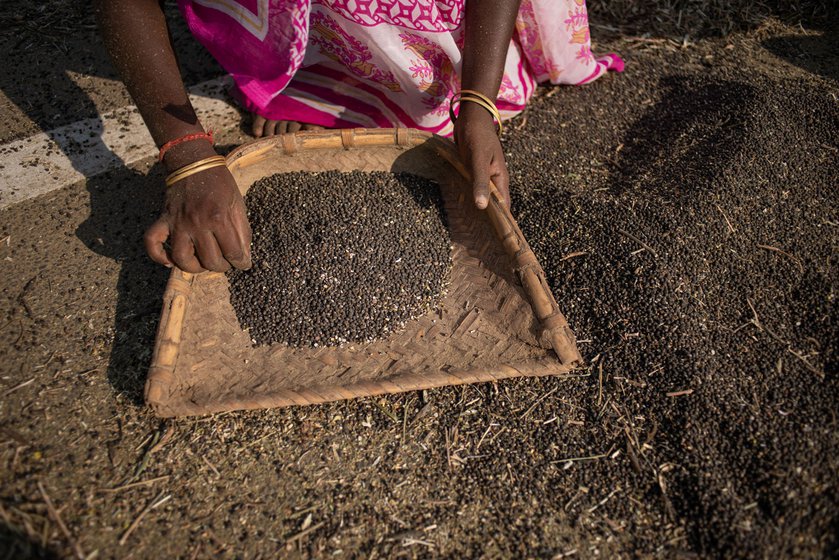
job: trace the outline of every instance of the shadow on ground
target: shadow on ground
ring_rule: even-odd
[[[114,338],[107,374],[109,382],[132,401],[140,404],[160,311],[161,298],[168,275],[167,269],[151,261],[146,255],[141,241],[143,232],[157,217],[163,195],[163,183],[158,170],[154,170],[147,176],[126,168],[89,179],[86,186],[90,196],[90,215],[76,230],[77,237],[92,251],[120,263],[121,267],[117,287],[118,298],[115,311]]]
[[[103,103],[120,106],[129,101],[102,44],[94,16],[88,6],[61,0],[52,0],[37,6],[22,6],[0,16],[0,56],[10,64],[0,76],[0,90],[12,104],[11,116],[2,134],[9,139],[31,134],[35,128],[47,133],[59,127],[85,119],[98,119]],[[92,251],[121,263],[114,330],[114,343],[107,374],[111,385],[139,404],[160,309],[160,300],[168,271],[150,261],[142,250],[142,232],[157,216],[162,202],[162,181],[156,169],[149,177],[125,167],[99,136],[85,139],[83,147],[64,136],[52,138],[80,173],[85,174],[85,163],[91,153],[112,161],[117,169],[88,180],[86,186],[90,196],[90,216],[76,231],[78,238]],[[185,82],[192,84],[218,76],[222,71],[212,58],[190,35],[173,2],[166,4],[167,19]]]
[[[693,193],[696,189],[707,190],[731,158],[738,153],[744,140],[746,121],[745,111],[756,95],[754,87],[741,82],[721,80],[698,85],[683,77],[671,76],[663,79],[660,84],[663,95],[627,132],[613,174],[612,188],[616,195],[635,188],[675,197]],[[716,124],[711,130],[708,123]]]
[[[31,540],[14,527],[0,521],[0,557],[5,558],[19,560],[49,560],[58,559],[59,557],[56,553],[38,543]]]
[[[839,58],[839,42],[836,38],[839,31],[839,19],[817,34],[776,36],[764,40],[762,44],[768,51],[792,64],[809,72],[839,83],[839,67],[836,63]]]

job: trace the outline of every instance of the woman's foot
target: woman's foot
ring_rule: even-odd
[[[256,138],[265,137],[281,134],[292,133],[302,130],[320,130],[324,128],[321,126],[293,121],[282,121],[270,120],[258,115],[254,114],[252,121],[252,133]]]

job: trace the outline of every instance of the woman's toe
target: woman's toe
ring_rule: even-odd
[[[268,120],[266,123],[265,132],[265,136],[273,136],[278,134],[278,128],[282,121]]]
[[[322,126],[294,121],[276,120],[270,120],[257,114],[253,114],[252,127],[252,133],[256,138],[273,136],[278,134],[293,133],[303,130],[324,130]]]
[[[252,122],[252,130],[253,136],[259,138],[263,136],[266,122],[265,118],[259,115],[254,114]]]

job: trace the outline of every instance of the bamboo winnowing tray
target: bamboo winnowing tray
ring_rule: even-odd
[[[159,416],[183,416],[235,410],[310,404],[350,398],[523,376],[561,375],[569,372],[581,361],[574,338],[549,289],[542,270],[508,210],[493,189],[489,209],[480,212],[473,205],[470,185],[450,141],[413,129],[348,130],[307,132],[264,139],[242,146],[228,156],[228,166],[243,193],[258,179],[281,172],[339,170],[410,172],[440,183],[453,249],[449,287],[438,308],[409,323],[403,329],[382,340],[339,347],[297,348],[280,344],[253,346],[249,334],[241,328],[230,302],[227,277],[218,273],[190,274],[174,268],[164,294],[162,314],[145,391],[146,401]]]

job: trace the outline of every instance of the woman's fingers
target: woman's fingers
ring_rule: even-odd
[[[473,191],[474,201],[478,209],[484,209],[488,206],[490,189],[489,190],[490,176],[490,162],[489,158],[482,157],[482,154],[471,151],[470,168],[473,180]]]
[[[237,219],[234,213],[231,224],[225,228],[221,228],[214,232],[214,237],[220,250],[222,256],[226,262],[236,268],[245,270],[251,268],[250,243],[250,230],[246,220]]]
[[[289,133],[294,133],[300,131],[302,127],[301,123],[296,121],[290,121],[292,122],[288,122],[286,132]]]
[[[171,259],[165,252],[163,244],[169,236],[169,226],[164,219],[158,220],[145,234],[145,246],[150,257],[156,262],[171,267],[173,263],[185,272],[198,273],[208,270],[223,272],[228,270],[231,265],[240,269],[247,269],[251,268],[250,243],[250,228],[246,218],[242,216],[236,219],[235,213],[230,222],[216,231],[205,230],[192,235],[182,232],[172,235]]]
[[[171,267],[172,263],[165,251],[164,244],[168,238],[170,233],[169,225],[165,218],[161,217],[147,229],[144,235],[144,243],[147,253],[152,260],[167,267]]]
[[[504,202],[507,207],[510,208],[509,174],[503,158],[503,154],[498,154],[493,162],[493,172],[492,179]]]
[[[182,270],[192,273],[199,273],[205,271],[195,254],[195,247],[192,239],[188,234],[176,231],[172,234],[171,239],[172,250],[171,251],[171,258],[175,265]]]
[[[192,237],[198,259],[200,263],[205,269],[217,272],[224,272],[230,269],[230,263],[224,258],[216,237],[211,231],[204,231]]]
[[[246,213],[244,202],[235,205],[231,212],[231,220],[238,242],[238,246],[243,250],[243,256],[230,263],[237,268],[244,270],[250,269],[252,265],[251,251],[252,231]]]
[[[251,267],[250,254],[241,247],[237,234],[227,231],[215,233],[215,239],[220,249],[226,264],[231,265],[237,269],[246,270]]]

